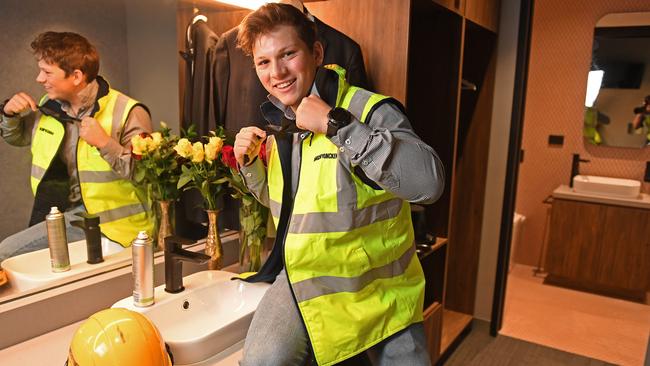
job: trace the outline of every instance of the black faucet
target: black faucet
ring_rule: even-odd
[[[580,174],[579,170],[579,166],[581,162],[587,163],[591,160],[581,159],[579,154],[574,153],[572,158],[571,175],[569,185],[569,187],[573,187],[573,179],[575,176]]]
[[[101,238],[101,234],[99,226],[100,220],[99,216],[90,214],[83,212],[79,212],[74,214],[82,218],[82,220],[75,220],[70,222],[72,226],[78,227],[84,230],[86,239],[87,255],[87,263],[92,264],[100,263],[104,261],[102,251]]]
[[[164,250],[165,264],[165,291],[171,293],[178,293],[183,291],[184,287],[182,281],[182,261],[186,261],[201,264],[205,263],[211,258],[208,255],[183,249],[181,248],[185,244],[195,243],[192,240],[176,236],[168,236],[164,238],[165,246]]]

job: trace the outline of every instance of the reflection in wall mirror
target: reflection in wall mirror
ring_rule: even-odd
[[[638,148],[646,147],[650,139],[650,99],[650,55],[650,12],[607,14],[597,22],[594,33],[593,50],[585,103],[584,130],[585,143],[603,146]]]
[[[176,20],[177,2],[173,0],[145,0],[134,2],[115,0],[96,2],[81,0],[66,0],[55,2],[45,2],[33,0],[2,0],[2,12],[3,46],[12,56],[0,58],[0,67],[3,76],[0,85],[0,102],[21,91],[38,100],[44,93],[44,88],[35,81],[38,71],[37,63],[31,52],[30,44],[38,34],[48,30],[76,32],[82,35],[97,47],[100,58],[100,74],[116,89],[140,101],[150,109],[155,130],[163,120],[177,133],[179,116],[178,77],[179,58],[176,43]],[[86,264],[86,243],[76,242],[69,245],[71,270],[58,274],[51,273],[49,250],[29,253],[9,263],[14,270],[25,275],[0,287],[0,304],[90,276],[131,265],[131,249],[115,251],[116,246],[104,243],[104,262],[100,264]],[[14,233],[27,228],[31,215],[33,198],[30,187],[31,159],[29,147],[13,147],[0,139],[0,168],[4,172],[0,192],[4,205],[0,215],[0,241]]]

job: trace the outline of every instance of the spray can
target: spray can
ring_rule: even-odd
[[[57,207],[51,207],[50,213],[46,215],[46,226],[51,262],[51,267],[53,272],[62,272],[70,270],[70,263],[64,215],[59,211]]]
[[[154,294],[153,243],[152,239],[147,235],[146,231],[140,231],[132,243],[132,258],[133,264],[132,266],[134,285],[133,295],[134,305],[140,307],[146,307],[154,304]]]

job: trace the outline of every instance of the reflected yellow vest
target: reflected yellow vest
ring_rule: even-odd
[[[113,172],[109,164],[102,158],[98,149],[79,139],[77,146],[77,168],[83,202],[87,211],[100,217],[100,227],[102,234],[125,247],[129,246],[139,231],[145,230],[151,235],[153,228],[153,217],[147,213],[147,204],[142,193],[128,180],[123,179]],[[31,185],[34,194],[61,145],[66,130],[61,122],[51,117],[42,115],[34,129],[31,148],[32,156]],[[99,108],[94,117],[109,136],[115,136],[122,128],[130,111],[138,102],[110,88],[108,94],[98,100]]]
[[[286,271],[319,365],[329,365],[339,362],[365,350],[415,322],[422,321],[424,289],[424,276],[414,248],[414,237],[410,214],[409,203],[384,190],[376,190],[365,184],[352,172],[353,167],[339,156],[339,148],[324,135],[317,134],[302,141],[300,161],[292,161],[294,174],[299,171],[299,181],[286,235],[284,259]],[[387,97],[347,85],[343,70],[334,66],[329,66],[339,73],[338,95],[336,105],[347,109],[360,121],[364,123],[373,106]],[[277,147],[274,143],[269,154],[268,181],[272,215],[277,228],[282,201],[283,179]]]

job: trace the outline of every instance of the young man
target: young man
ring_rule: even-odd
[[[151,132],[151,118],[145,106],[113,89],[99,74],[99,57],[95,47],[80,35],[68,32],[44,32],[31,43],[40,70],[36,79],[45,89],[46,94],[38,101],[26,93],[19,92],[0,105],[1,116],[0,131],[4,140],[11,145],[20,146],[31,145],[32,160],[31,185],[35,198],[35,218],[42,220],[52,204],[57,201],[69,210],[65,213],[68,242],[84,239],[83,230],[70,226],[70,220],[81,219],[75,213],[87,213],[99,216],[102,234],[124,247],[129,246],[138,231],[152,229],[152,218],[148,215],[141,194],[129,180],[133,171],[130,141],[132,136],[145,132]],[[0,261],[8,257],[48,247],[45,223],[41,222],[5,239],[0,245]],[[50,188],[63,186],[68,199],[61,199],[61,190]]]
[[[414,238],[408,202],[431,203],[441,195],[444,180],[441,163],[433,150],[418,138],[395,100],[346,84],[343,70],[334,66],[322,68],[323,46],[316,40],[313,25],[304,15],[290,5],[268,4],[246,17],[240,25],[239,46],[252,56],[258,77],[270,96],[261,107],[266,119],[275,127],[245,127],[237,134],[234,151],[247,185],[262,203],[269,205],[278,233],[272,253],[260,271],[247,281],[275,281],[263,298],[253,319],[245,343],[242,365],[289,365],[305,363],[311,356],[320,365],[334,364],[366,351],[371,360],[382,365],[428,365],[429,361],[422,323],[424,277],[414,249]],[[266,138],[269,160],[267,169],[256,157]]]

